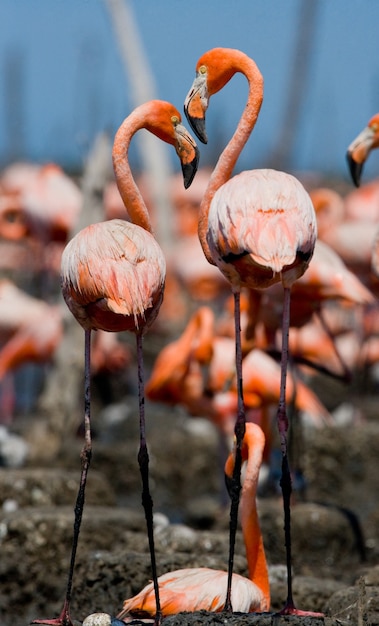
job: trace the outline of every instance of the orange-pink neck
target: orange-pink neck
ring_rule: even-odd
[[[267,563],[264,548],[263,539],[260,527],[256,503],[256,495],[258,483],[259,469],[261,465],[264,446],[264,438],[263,433],[260,441],[249,433],[249,425],[245,435],[245,442],[247,439],[248,453],[247,468],[241,495],[240,510],[241,522],[246,552],[249,573],[249,577],[262,591],[266,599],[268,609],[270,605],[270,589]]]
[[[131,221],[152,233],[152,226],[150,217],[145,203],[133,177],[128,160],[128,153],[130,142],[135,133],[146,125],[146,113],[144,108],[140,107],[126,118],[117,131],[114,142],[112,154],[114,172],[119,192]]]
[[[199,224],[199,236],[205,255],[210,262],[212,262],[206,237],[209,208],[214,195],[218,188],[222,186],[231,176],[237,160],[251,133],[254,128],[259,114],[263,99],[263,77],[255,62],[244,54],[236,51],[230,51],[230,62],[234,67],[234,73],[239,72],[244,74],[248,80],[249,90],[246,106],[235,131],[231,139],[220,156],[211,177],[200,207]]]

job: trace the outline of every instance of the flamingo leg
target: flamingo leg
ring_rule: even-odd
[[[343,372],[344,380],[349,384],[352,380],[352,373],[347,365],[344,360],[337,346],[332,333],[323,314],[322,310],[316,311],[316,313],[321,323],[323,329],[326,333],[331,341],[333,346],[334,352],[342,368]]]
[[[235,436],[236,440],[235,449],[235,463],[232,478],[227,480],[227,487],[231,499],[228,567],[227,592],[224,610],[232,613],[231,591],[234,562],[235,542],[238,523],[238,511],[240,498],[241,486],[242,446],[246,428],[246,420],[243,393],[242,360],[241,335],[240,318],[240,293],[238,290],[234,295],[235,323],[236,361],[236,372],[238,396],[238,408],[235,426]]]
[[[142,481],[142,503],[144,508],[151,561],[152,575],[155,594],[156,606],[155,626],[161,625],[162,615],[160,604],[154,540],[153,521],[153,503],[149,487],[149,457],[146,436],[145,413],[144,378],[144,370],[142,340],[142,334],[137,333],[137,345],[138,379],[139,409],[140,423],[140,445],[138,455],[138,460]]]
[[[91,330],[85,330],[85,387],[84,402],[85,406],[84,417],[85,439],[81,454],[81,475],[79,488],[75,506],[74,530],[70,563],[68,577],[65,601],[61,612],[58,618],[50,619],[37,619],[30,622],[33,624],[42,624],[50,626],[73,626],[70,615],[70,607],[71,601],[73,576],[81,524],[85,500],[85,491],[88,472],[91,460],[92,450],[90,412],[91,395],[90,394],[90,358],[91,336]]]
[[[289,287],[284,287],[283,315],[282,326],[281,381],[279,402],[277,416],[277,421],[279,433],[282,456],[282,473],[280,483],[282,491],[284,514],[284,524],[286,555],[287,579],[287,598],[284,607],[279,613],[282,615],[293,615],[317,617],[323,617],[322,613],[301,610],[296,608],[293,600],[292,581],[292,554],[291,531],[291,513],[290,504],[292,489],[292,485],[290,467],[288,457],[288,419],[286,407],[286,387],[288,363],[288,344],[290,321],[290,300],[291,292]]]

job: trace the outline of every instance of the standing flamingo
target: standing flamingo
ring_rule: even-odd
[[[371,150],[379,147],[379,112],[370,119],[367,125],[350,144],[347,151],[347,159],[350,171],[353,181],[357,187],[360,185],[360,180],[363,166]]]
[[[149,489],[148,465],[149,461],[145,430],[144,399],[144,375],[142,341],[143,335],[157,317],[163,296],[166,267],[162,250],[153,236],[148,211],[132,175],[128,160],[128,151],[131,139],[138,130],[144,128],[174,146],[181,162],[185,187],[190,185],[196,172],[198,160],[198,151],[195,142],[181,123],[180,113],[170,103],[154,100],[139,106],[122,123],[115,136],[113,151],[114,172],[122,199],[133,223],[118,219],[91,225],[79,232],[67,245],[62,256],[61,279],[63,296],[69,308],[85,331],[85,441],[81,456],[82,470],[80,485],[75,511],[74,537],[65,602],[60,616],[52,620],[37,620],[32,623],[60,626],[71,626],[70,607],[73,572],[84,502],[85,485],[91,458],[90,401],[90,351],[91,331],[99,329],[111,332],[128,331],[135,333],[137,342],[139,405],[140,417],[140,446],[138,457],[142,480],[142,502],[145,510],[156,601],[156,624],[160,623],[161,618],[154,548],[152,500]]]
[[[282,471],[281,484],[284,504],[288,583],[288,597],[282,613],[300,614],[293,604],[292,592],[290,525],[290,505],[291,483],[287,450],[288,421],[286,411],[285,393],[288,353],[290,290],[292,285],[306,270],[312,255],[317,235],[316,218],[311,200],[300,182],[289,174],[267,169],[245,171],[231,178],[234,166],[257,121],[263,98],[263,78],[255,62],[239,50],[216,48],[205,53],[197,62],[195,79],[185,101],[184,110],[194,131],[202,142],[207,142],[205,130],[205,115],[211,95],[222,89],[237,72],[244,74],[250,84],[247,104],[233,136],[219,158],[202,201],[199,218],[199,236],[205,255],[209,262],[217,266],[230,282],[234,296],[235,312],[236,364],[239,403],[235,429],[237,444],[234,497],[232,496],[229,568],[229,583],[225,608],[231,611],[230,590],[240,487],[239,447],[242,443],[245,424],[242,379],[242,362],[240,332],[240,287],[262,290],[281,280],[284,290],[281,377],[280,397],[277,417],[282,453]]]
[[[233,583],[232,600],[236,610],[243,613],[268,611],[270,607],[270,590],[267,564],[257,510],[256,495],[259,474],[265,442],[264,433],[257,424],[247,424],[241,449],[243,461],[247,461],[245,477],[241,497],[241,522],[248,566],[249,578],[233,573]],[[182,612],[190,612],[202,610],[220,613],[224,607],[224,599],[227,587],[227,572],[204,567],[181,569],[166,573],[158,578],[162,613],[164,617]],[[156,614],[155,596],[153,584],[150,583],[134,597],[125,600],[122,610],[116,618],[127,621],[132,617],[147,618]],[[236,454],[230,453],[225,465],[226,481],[232,480]],[[82,623],[88,626],[100,623],[94,617],[98,614],[93,614]],[[104,614],[104,625],[112,623],[110,617]]]

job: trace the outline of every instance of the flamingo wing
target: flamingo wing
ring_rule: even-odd
[[[208,241],[210,249],[214,252],[219,267],[232,283],[236,282],[233,266],[237,268],[243,283],[251,288],[263,288],[281,280],[281,272],[295,264],[292,281],[303,273],[311,257],[317,233],[316,220],[310,198],[298,181],[293,176],[272,170],[249,170],[235,176],[216,191],[209,212],[209,222]],[[242,263],[246,265],[246,270],[242,272]],[[305,263],[296,263],[299,259]]]
[[[111,331],[120,330],[131,330],[135,327],[139,327],[139,318],[148,321],[148,310],[157,311],[151,320],[155,319],[162,297],[165,278],[165,261],[162,251],[152,235],[140,227],[123,220],[112,221],[91,225],[79,233],[67,246],[62,257],[62,289],[66,302],[70,309],[84,327],[91,326]]]
[[[191,612],[201,610],[220,612],[224,609],[227,583],[227,572],[205,568],[189,568],[173,571],[159,577],[158,581],[159,585],[161,609],[164,616],[176,614],[180,612]],[[262,592],[252,581],[239,575],[233,574],[232,601],[234,611],[245,612],[259,611],[269,609],[265,605]],[[123,609],[117,618],[122,619],[129,615],[155,615],[156,607],[153,585],[151,582],[136,596],[124,602]]]

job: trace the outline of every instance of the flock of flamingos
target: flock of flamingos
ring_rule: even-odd
[[[269,577],[256,503],[259,469],[268,461],[274,436],[269,409],[277,404],[276,420],[282,459],[281,477],[287,569],[287,594],[281,614],[319,617],[323,615],[295,607],[292,595],[291,558],[291,470],[288,457],[289,399],[317,426],[332,418],[312,390],[288,368],[289,355],[309,370],[311,365],[337,376],[348,376],[350,370],[376,361],[379,355],[378,318],[375,313],[377,281],[379,274],[379,239],[374,238],[378,211],[369,215],[370,198],[379,196],[377,183],[342,197],[331,189],[318,188],[308,193],[295,176],[270,169],[251,170],[232,176],[237,160],[256,123],[263,100],[263,78],[253,59],[235,49],[217,48],[207,52],[197,61],[195,78],[184,104],[185,116],[198,139],[206,144],[205,118],[210,99],[239,72],[245,75],[249,86],[248,101],[233,136],[221,154],[212,173],[200,171],[201,195],[176,189],[178,216],[178,251],[166,257],[154,236],[152,219],[128,163],[128,148],[135,133],[143,128],[174,147],[181,164],[185,190],[190,187],[198,169],[199,151],[194,139],[182,124],[180,112],[171,104],[157,99],[139,106],[122,122],[113,142],[113,170],[125,214],[112,219],[112,191],[105,222],[90,224],[67,242],[80,209],[80,192],[55,164],[33,169],[9,167],[0,180],[0,233],[3,242],[33,237],[42,241],[44,269],[60,265],[61,287],[65,302],[85,333],[85,440],[81,456],[82,470],[75,512],[74,534],[66,595],[59,618],[36,620],[32,623],[71,626],[70,607],[76,553],[84,504],[86,481],[91,459],[90,372],[118,350],[116,332],[129,331],[135,334],[138,365],[140,443],[138,458],[151,560],[152,582],[135,597],[126,600],[116,619],[102,613],[87,617],[84,624],[120,625],[142,616],[160,624],[164,617],[183,611],[267,612],[270,608]],[[190,415],[205,416],[215,423],[225,437],[234,436],[234,446],[225,463],[226,481],[231,502],[229,552],[226,572],[202,568],[178,570],[158,577],[154,546],[153,505],[149,484],[149,459],[145,425],[145,394],[152,400],[184,406]],[[27,295],[9,280],[0,281],[0,382],[22,362],[49,360],[63,337],[60,309]],[[145,384],[142,340],[152,325],[186,304],[179,292],[182,288],[196,302],[182,335],[162,350]],[[347,155],[353,182],[359,186],[362,167],[371,149],[379,147],[379,113],[349,146]],[[234,543],[239,519],[242,527],[250,578],[233,574]],[[52,193],[47,191],[43,219],[38,215],[38,189],[51,184]],[[64,211],[55,211],[61,194],[65,201]],[[245,478],[241,480],[241,467],[246,462]],[[23,206],[29,193],[28,211]]]

